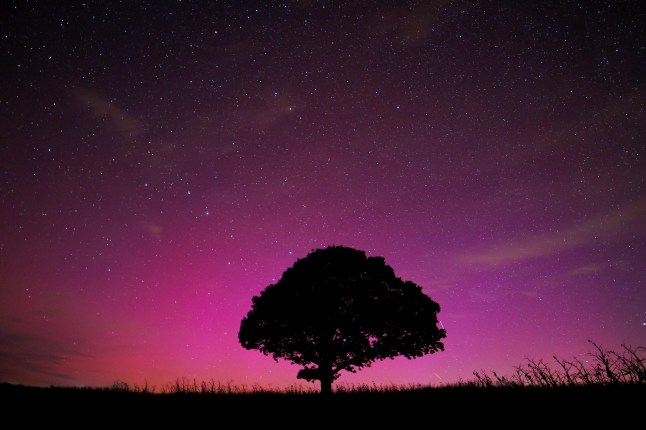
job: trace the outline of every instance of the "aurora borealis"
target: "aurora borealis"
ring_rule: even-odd
[[[383,257],[401,278],[418,283],[442,308],[439,317],[447,332],[446,351],[416,360],[396,359],[341,378],[340,382],[435,383],[469,379],[473,370],[486,369],[506,373],[526,357],[585,356],[588,338],[609,347],[646,344],[646,15],[640,1],[436,1],[132,2],[4,2],[0,16],[0,146],[0,381],[38,385],[107,385],[117,380],[158,386],[181,377],[280,387],[295,383],[298,368],[241,348],[236,331],[254,296],[310,250],[335,244],[355,247]]]

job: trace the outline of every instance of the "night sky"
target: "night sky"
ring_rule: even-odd
[[[0,17],[0,381],[41,385],[108,385],[117,380],[158,386],[181,377],[278,387],[294,384],[298,367],[243,349],[236,340],[239,324],[257,294],[311,250],[335,244],[354,247],[385,258],[399,276],[418,284],[443,307],[438,317],[447,332],[446,351],[411,361],[402,358],[377,364],[354,375],[342,374],[340,382],[439,383],[471,378],[473,369],[508,373],[525,358],[582,357],[591,350],[588,338],[608,347],[646,345],[646,15],[642,1],[435,1],[285,1],[281,2],[89,1],[69,6],[53,1],[2,1]]]

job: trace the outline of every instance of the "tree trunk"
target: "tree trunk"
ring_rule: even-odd
[[[326,396],[332,396],[332,384],[334,379],[334,375],[331,364],[326,366],[319,366],[320,376],[321,391],[321,395]]]
[[[333,380],[332,377],[321,376],[320,382],[321,386],[321,395],[327,397],[332,395],[332,384]]]
[[[317,345],[319,350],[318,353],[320,360],[318,366],[321,388],[321,395],[327,397],[332,396],[332,384],[334,380],[334,373],[332,368],[333,358],[333,348],[334,328],[330,325],[328,334],[323,337],[321,342]]]

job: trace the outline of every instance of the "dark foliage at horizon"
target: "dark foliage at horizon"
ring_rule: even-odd
[[[239,341],[246,349],[257,349],[264,354],[273,356],[274,360],[285,359],[304,367],[298,373],[298,378],[310,381],[320,380],[322,393],[331,393],[332,382],[338,378],[341,371],[354,372],[379,360],[403,356],[410,359],[443,350],[444,346],[441,341],[446,335],[444,330],[437,327],[440,306],[424,293],[418,285],[398,278],[382,257],[367,257],[364,251],[338,246],[315,250],[286,270],[278,282],[267,287],[260,295],[253,298],[252,309],[240,324]]]

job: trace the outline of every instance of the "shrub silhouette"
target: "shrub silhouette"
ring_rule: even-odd
[[[304,367],[298,373],[297,378],[320,382],[322,394],[331,394],[332,384],[342,370],[352,372],[371,365],[375,361],[402,355],[410,359],[443,350],[444,330],[437,327],[440,306],[423,293],[421,288],[412,282],[400,280],[381,257],[366,257],[365,252],[347,247],[333,246],[313,251],[285,271],[278,282],[269,286],[253,299],[252,308],[240,324],[239,341],[247,349],[257,349],[266,355],[289,360]]]

